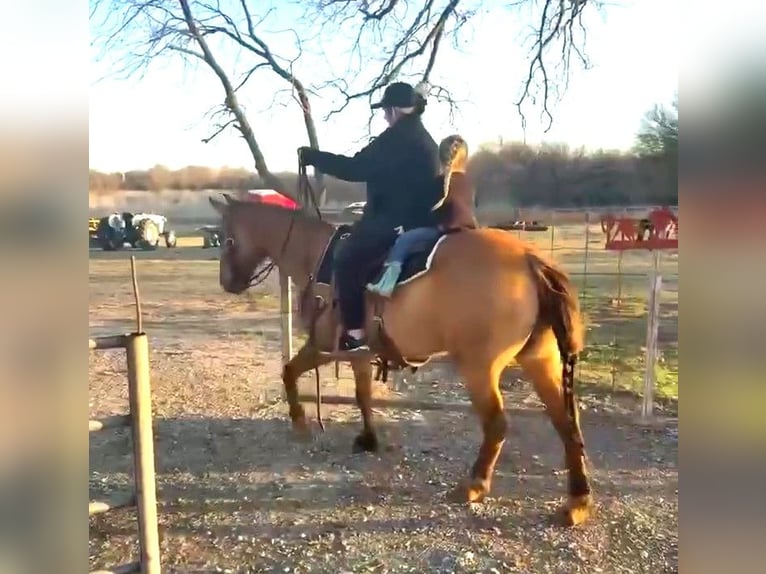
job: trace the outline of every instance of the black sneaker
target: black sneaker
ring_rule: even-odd
[[[370,350],[367,342],[363,339],[358,339],[345,332],[341,337],[339,346],[339,350],[345,352],[362,352]]]

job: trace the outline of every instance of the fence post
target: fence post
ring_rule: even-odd
[[[552,210],[551,215],[550,232],[551,230],[550,237],[550,255],[552,259],[554,255],[555,228],[555,216],[556,214],[555,210]]]
[[[144,574],[160,574],[160,554],[156,495],[151,392],[148,341],[146,333],[134,333],[127,336],[126,345],[127,370],[129,389],[130,413],[133,418],[132,431],[134,458],[135,486],[138,518],[141,571]]]
[[[648,305],[647,335],[646,342],[646,352],[642,409],[642,418],[649,419],[653,413],[653,408],[655,384],[655,366],[657,358],[657,343],[659,323],[659,313],[662,283],[662,279],[659,267],[660,253],[658,249],[653,252],[653,266],[651,275],[650,294]]]
[[[290,276],[281,272],[279,273],[280,293],[280,318],[282,355],[282,361],[284,365],[293,357],[292,318],[292,288]]]
[[[618,253],[617,266],[617,295],[616,299],[617,315],[617,320],[613,322],[612,356],[611,375],[611,390],[614,395],[616,388],[616,362],[617,358],[616,353],[618,337],[618,325],[621,325],[622,315],[622,261],[624,252],[621,249]]]
[[[585,217],[585,248],[583,270],[583,277],[582,292],[584,298],[587,290],[588,261],[589,257],[590,229],[590,212],[586,210]]]

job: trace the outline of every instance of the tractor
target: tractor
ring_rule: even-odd
[[[174,231],[167,229],[167,217],[151,213],[141,213],[133,214],[129,212],[115,213],[100,218],[96,227],[95,240],[98,246],[107,251],[119,250],[127,244],[134,248],[139,248],[143,250],[155,250],[159,245],[160,239],[164,237],[165,245],[169,248],[176,247],[176,236]]]
[[[213,225],[206,225],[201,227],[197,228],[198,232],[202,233],[203,237],[203,243],[202,248],[205,249],[216,247],[220,247],[222,230],[219,226]]]
[[[89,217],[89,247],[99,247],[98,234],[98,229],[100,221],[100,218],[96,217]]]

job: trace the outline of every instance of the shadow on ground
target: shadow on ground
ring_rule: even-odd
[[[465,475],[478,451],[480,434],[475,417],[461,413],[422,413],[401,411],[399,420],[379,420],[381,448],[378,454],[353,454],[351,444],[360,427],[356,422],[327,421],[327,432],[316,432],[312,441],[299,440],[284,417],[239,419],[185,418],[155,420],[157,473],[162,498],[224,498],[236,493],[235,505],[251,505],[266,509],[272,506],[283,507],[298,495],[303,508],[312,508],[349,497],[361,503],[360,496],[375,499],[383,493],[402,500],[432,500]],[[636,428],[627,419],[623,425],[592,413],[583,415],[583,430],[596,482],[638,495],[655,484],[623,481],[619,477],[675,469],[678,443],[669,429]],[[563,447],[543,412],[539,416],[509,417],[510,429],[497,469],[493,495],[513,499],[528,489],[554,497],[564,495]],[[92,489],[107,490],[115,483],[121,483],[132,469],[129,433],[116,431],[91,438]],[[358,491],[360,481],[370,486],[367,493]]]

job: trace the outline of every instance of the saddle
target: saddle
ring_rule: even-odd
[[[309,345],[315,341],[316,323],[327,311],[333,314],[336,346],[333,351],[321,353],[338,361],[347,359],[347,354],[337,349],[337,344],[342,330],[334,272],[335,255],[341,246],[350,236],[350,225],[340,225],[328,242],[313,274],[301,297],[301,316],[309,327]],[[371,362],[377,366],[376,379],[386,381],[389,371],[409,368],[414,372],[430,360],[430,357],[404,357],[386,332],[383,317],[383,312],[388,301],[368,291],[367,296],[367,314],[372,316],[373,328],[368,331],[368,340]],[[423,276],[430,270],[432,261],[441,242],[450,231],[446,231],[435,238],[413,243],[404,260],[401,273],[397,281],[395,290]],[[387,252],[369,263],[364,283],[378,281],[383,270],[383,264],[389,254]],[[319,294],[320,289],[326,292],[325,297]]]

